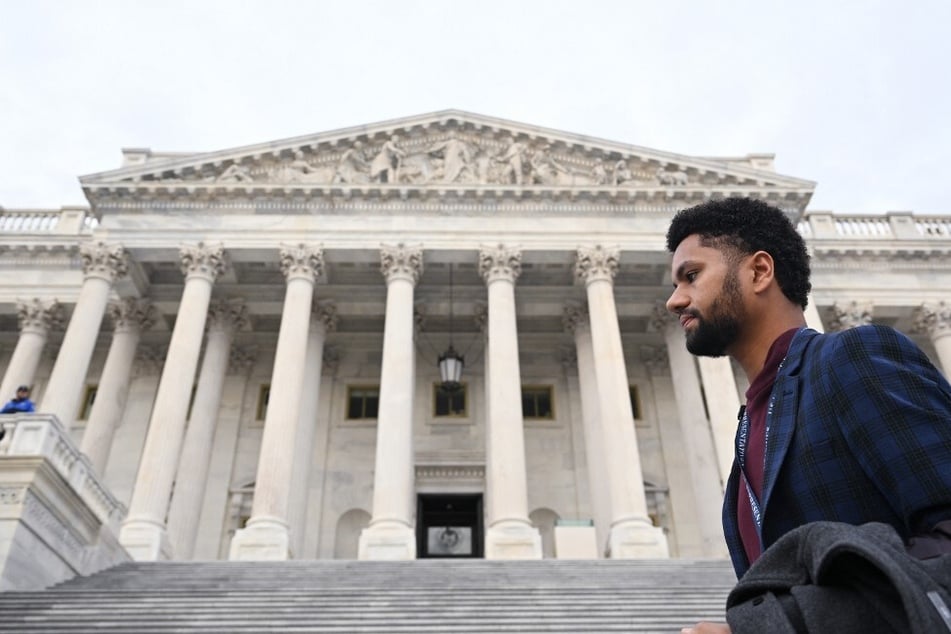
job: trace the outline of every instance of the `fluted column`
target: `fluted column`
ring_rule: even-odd
[[[359,559],[416,559],[416,541],[413,520],[415,502],[413,432],[413,399],[415,388],[414,310],[413,296],[415,286],[423,269],[422,248],[400,245],[384,246],[381,252],[381,270],[386,280],[387,289],[376,450],[372,517],[370,525],[360,533]]]
[[[61,328],[65,320],[63,307],[55,300],[45,301],[35,298],[28,301],[19,299],[17,304],[20,335],[0,386],[0,401],[5,402],[14,397],[16,388],[21,385],[32,386],[50,328]]]
[[[283,245],[280,252],[280,262],[287,284],[271,382],[270,396],[260,451],[251,516],[246,528],[237,531],[231,544],[230,559],[253,560],[284,560],[292,557],[288,520],[294,456],[301,409],[308,336],[315,282],[323,273],[323,254],[320,248],[305,244]]]
[[[617,250],[598,246],[591,248],[578,248],[575,275],[586,287],[600,416],[604,433],[604,458],[610,494],[611,516],[609,546],[611,558],[668,557],[667,541],[661,529],[652,525],[648,515],[640,458],[629,396],[629,387],[613,291],[613,279],[617,272],[619,255]]]
[[[540,533],[528,520],[527,483],[515,298],[515,283],[521,272],[521,254],[520,249],[500,245],[481,249],[479,256],[479,270],[487,286],[488,302],[488,334],[486,360],[487,410],[486,426],[487,448],[487,482],[486,501],[488,525],[485,540],[485,558],[490,559],[538,559],[542,557]]]
[[[120,531],[120,542],[135,560],[154,560],[171,558],[172,554],[167,535],[165,520],[182,444],[188,406],[194,381],[213,284],[226,268],[223,246],[199,244],[182,246],[180,253],[185,284],[155,400],[127,518]]]
[[[307,516],[308,488],[310,479],[317,422],[324,348],[327,334],[336,329],[337,319],[335,305],[330,301],[318,303],[311,317],[307,343],[303,390],[293,465],[289,519],[293,552],[299,557],[303,551]]]
[[[582,415],[586,461],[588,470],[591,503],[598,544],[599,554],[603,555],[607,549],[610,519],[610,502],[608,498],[608,476],[604,460],[604,434],[599,413],[599,402],[594,355],[589,321],[587,311],[584,306],[574,302],[569,302],[564,306],[563,322],[565,327],[574,337],[576,353]]]
[[[721,527],[721,512],[723,488],[720,481],[722,467],[718,458],[733,457],[732,442],[726,447],[715,445],[710,422],[705,414],[704,397],[694,357],[687,351],[685,337],[679,323],[663,305],[657,305],[654,312],[654,328],[664,334],[670,367],[671,378],[679,412],[678,418],[683,438],[683,452],[686,456],[703,556],[718,557],[727,555]],[[719,441],[735,438],[738,405],[731,413],[711,409],[710,415],[727,416],[727,421],[718,419]],[[732,389],[732,395],[737,393],[735,383],[732,388],[712,385],[708,389]],[[726,432],[728,421],[732,424],[732,435]],[[720,384],[727,384],[726,377],[720,376]],[[726,400],[730,395],[721,395]],[[708,402],[711,395],[707,392]]]
[[[116,279],[126,274],[128,266],[127,254],[121,246],[99,242],[81,244],[80,249],[85,279],[68,325],[45,392],[40,411],[55,415],[65,428],[69,428],[76,416],[88,368],[94,349],[111,288]]]
[[[234,332],[248,326],[248,311],[242,299],[236,298],[228,300],[216,300],[210,304],[207,320],[207,339],[196,391],[188,423],[168,515],[168,529],[170,542],[176,559],[189,560],[193,556],[199,520],[206,489],[208,472],[225,377],[229,363]]]
[[[872,315],[873,307],[871,302],[860,303],[856,301],[845,303],[835,302],[831,309],[830,331],[840,331],[863,325],[867,325],[872,323]]]
[[[114,324],[113,337],[80,447],[82,452],[86,455],[97,474],[104,475],[115,432],[121,418],[127,397],[137,348],[142,331],[146,330],[154,323],[155,315],[154,307],[147,300],[128,298],[109,305],[108,312]]]
[[[951,307],[943,301],[923,304],[917,309],[915,317],[915,330],[921,332],[927,332],[937,353],[940,364],[945,376],[951,377]]]

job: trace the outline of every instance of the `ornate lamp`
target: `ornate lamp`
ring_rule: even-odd
[[[446,392],[453,393],[461,388],[461,378],[464,365],[464,358],[453,348],[453,274],[452,263],[449,263],[449,345],[447,350],[439,356],[438,363],[441,379],[441,389]]]

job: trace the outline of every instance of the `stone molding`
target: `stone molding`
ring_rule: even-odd
[[[872,323],[872,318],[873,306],[872,302],[866,302],[861,304],[855,300],[845,304],[841,304],[838,302],[833,303],[830,309],[831,315],[829,329],[832,331],[841,331],[863,325],[867,325]]]
[[[951,333],[951,306],[949,306],[943,301],[935,303],[923,303],[915,310],[914,332],[927,332],[930,337],[934,338],[946,335]]]
[[[297,278],[306,279],[315,283],[323,274],[324,266],[323,251],[319,246],[300,243],[296,244],[282,244],[279,253],[281,270],[287,281]]]
[[[35,330],[45,333],[53,329],[61,330],[65,327],[66,319],[64,306],[54,299],[45,301],[37,298],[30,300],[17,300],[17,311],[20,331]]]
[[[403,279],[409,281],[414,285],[417,283],[423,271],[422,246],[409,246],[402,243],[394,245],[381,245],[381,272],[388,283],[398,279]]]
[[[597,281],[607,281],[612,283],[619,269],[620,249],[616,247],[606,248],[601,245],[597,245],[593,247],[578,247],[576,257],[575,276],[578,281],[587,284]]]
[[[201,277],[213,282],[227,271],[229,267],[224,249],[222,244],[207,244],[200,242],[192,245],[181,245],[180,250],[181,270],[187,279],[193,277]]]
[[[122,246],[115,244],[111,245],[101,241],[89,243],[80,243],[79,250],[85,278],[96,277],[106,280],[111,284],[117,279],[124,276],[128,273],[128,254]]]
[[[521,261],[522,255],[520,247],[501,244],[494,246],[484,246],[479,253],[479,273],[487,284],[497,280],[503,280],[514,284],[521,273]]]
[[[157,320],[157,310],[148,299],[132,298],[125,298],[115,302],[110,302],[107,308],[107,312],[114,325],[114,333],[142,332],[151,328]]]

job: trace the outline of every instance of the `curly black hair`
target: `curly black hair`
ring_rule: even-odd
[[[775,266],[775,275],[780,288],[789,300],[805,308],[811,288],[809,258],[804,241],[786,215],[779,209],[759,200],[732,197],[707,202],[678,212],[671,221],[666,240],[668,250],[673,253],[681,242],[688,236],[698,234],[702,245],[730,251],[729,257],[740,257],[764,250],[772,256]]]

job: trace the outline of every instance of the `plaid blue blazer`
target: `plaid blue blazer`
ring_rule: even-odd
[[[809,522],[827,520],[858,524],[875,521],[892,525],[906,542],[914,533],[926,533],[936,522],[951,519],[951,386],[918,347],[903,334],[883,326],[864,326],[824,335],[804,328],[794,336],[771,393],[771,411],[768,415],[760,538],[764,550],[790,530]],[[749,568],[736,521],[737,497],[741,495],[738,464],[735,460],[727,486],[723,509],[724,532],[738,578]]]

